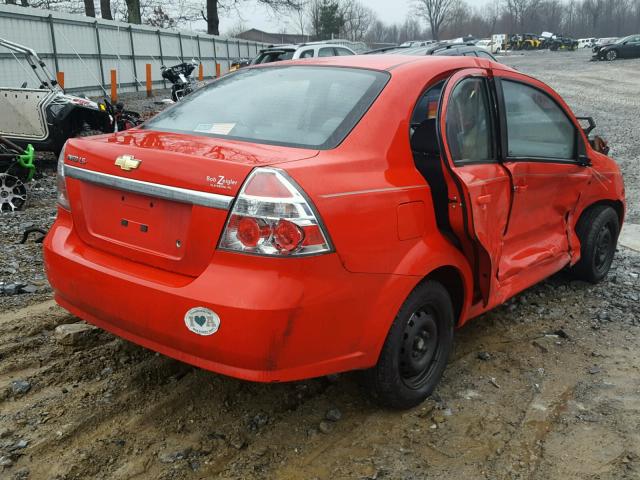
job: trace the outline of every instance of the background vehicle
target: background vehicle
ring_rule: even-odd
[[[545,84],[497,63],[479,69],[477,59],[460,57],[423,58],[379,55],[304,61],[243,70],[209,85],[139,128],[119,134],[117,143],[103,137],[69,140],[59,162],[60,188],[58,217],[44,244],[45,262],[56,300],[76,315],[128,339],[165,354],[220,373],[257,381],[286,381],[360,368],[374,397],[387,406],[404,409],[416,405],[433,391],[446,365],[456,327],[502,303],[519,292],[567,266],[582,280],[597,282],[608,273],[624,213],[624,186],[616,163],[592,147],[585,131],[560,97]],[[104,302],[117,294],[118,302]]]
[[[640,57],[640,34],[635,34],[619,39],[614,42],[597,46],[593,48],[593,54],[592,58],[598,60],[605,60],[612,61],[621,58],[636,58]]]
[[[197,65],[194,59],[190,62],[185,62],[171,67],[161,66],[162,77],[172,83],[171,94],[171,98],[174,102],[178,102],[185,96],[193,92],[197,87],[196,83],[192,76],[191,76]]]
[[[486,49],[486,50],[491,52],[491,48],[494,42],[490,39],[482,39],[475,42],[475,46]]]
[[[599,46],[611,44],[613,43],[619,39],[619,37],[602,37],[604,38],[599,38],[595,43],[594,47]]]
[[[230,67],[229,71],[232,72],[244,67],[245,67],[251,64],[251,59],[249,58],[236,58],[231,61]]]
[[[141,125],[143,121],[139,113],[124,109],[124,105],[122,102],[118,102],[114,105],[105,97],[99,104],[100,108],[105,110],[113,120],[114,127],[114,131],[122,131]]]
[[[593,37],[589,38],[586,38],[578,39],[578,48],[593,48],[596,44],[597,39]]]
[[[416,40],[412,41],[408,41],[401,44],[400,47],[421,47],[430,45],[437,42],[434,40],[421,40],[419,41]]]
[[[30,66],[38,84],[30,87],[28,78],[19,88],[0,88],[0,134],[24,149],[30,143],[38,150],[47,150],[57,152],[61,149],[67,139],[88,132],[109,132],[114,130],[113,123],[107,112],[100,108],[98,103],[86,98],[65,94],[54,77],[33,49],[0,38],[0,46],[22,55]]]
[[[322,42],[311,42],[309,43],[293,45],[274,45],[260,51],[257,57],[252,60],[251,65],[275,62],[285,60],[321,57],[344,56],[355,55],[355,52],[349,48],[342,45]]]
[[[491,38],[492,42],[490,52],[494,54],[503,52],[506,48],[504,47],[507,42],[507,34],[493,34]]]
[[[497,61],[495,57],[484,48],[476,45],[475,43],[470,42],[468,43],[441,43],[432,45],[428,47],[406,48],[398,48],[384,51],[380,54],[393,55],[399,54],[402,55],[417,55],[454,56],[475,56],[495,61]]]
[[[548,40],[548,47],[551,51],[564,50],[568,50],[573,51],[578,48],[578,41],[570,37],[566,37],[559,35],[554,35],[554,37]]]
[[[534,50],[539,49],[541,43],[539,38],[537,35],[530,33],[526,33],[521,36],[520,42],[517,49],[520,50]]]

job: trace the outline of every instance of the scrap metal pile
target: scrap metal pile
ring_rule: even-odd
[[[0,212],[21,210],[27,205],[27,189],[26,184],[32,180],[35,172],[34,157],[35,150],[30,144],[23,150],[17,145],[4,137],[0,136]]]
[[[138,126],[143,121],[139,113],[124,109],[123,103],[112,104],[105,92],[103,100],[96,102],[84,96],[76,96],[67,94],[43,61],[33,49],[5,39],[0,38],[0,46],[8,50],[22,68],[36,83],[30,87],[28,78],[17,88],[0,88],[4,95],[0,95],[0,142],[0,213],[23,210],[28,202],[28,184],[34,177],[36,166],[34,162],[34,150],[50,151],[57,155],[68,138],[114,132]]]

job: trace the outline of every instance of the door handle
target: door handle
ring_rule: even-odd
[[[488,195],[478,196],[476,199],[476,203],[480,205],[485,205],[490,203],[491,201],[492,195],[490,194],[486,194]]]
[[[514,185],[513,190],[515,192],[524,192],[528,189],[528,185],[524,184],[522,185]]]

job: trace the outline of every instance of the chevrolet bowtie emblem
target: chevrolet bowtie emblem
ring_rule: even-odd
[[[133,155],[123,155],[118,157],[117,157],[115,161],[115,165],[120,167],[123,171],[129,171],[138,168],[142,160],[135,159]]]

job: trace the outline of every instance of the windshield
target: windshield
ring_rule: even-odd
[[[298,147],[326,149],[333,148],[341,142],[369,108],[388,80],[390,74],[383,72],[352,68],[307,66],[276,66],[267,68],[253,68],[230,74],[186,97],[177,104],[146,123],[144,128],[242,140],[254,142]]]
[[[635,36],[631,35],[633,36],[628,36],[617,40],[616,42],[615,40],[615,44],[621,44],[632,39]]]

